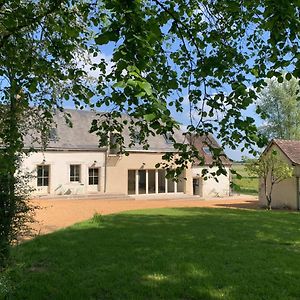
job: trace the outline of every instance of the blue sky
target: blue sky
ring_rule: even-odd
[[[174,108],[170,107],[172,113],[175,119],[183,125],[187,125],[191,122],[190,121],[188,114],[189,110],[189,104],[187,100],[185,104],[183,101],[184,112],[180,113],[176,112]],[[225,152],[231,159],[236,160],[238,161],[242,159],[242,156],[246,156],[251,157],[251,156],[252,155],[247,152],[242,152],[241,150],[242,146],[239,146],[237,150],[233,150],[229,148],[225,148]],[[253,118],[255,121],[256,126],[261,126],[263,121],[260,118],[256,113],[255,110],[255,104],[251,104],[243,113],[244,118],[245,117],[249,116]],[[106,60],[110,60],[112,53],[113,45],[107,45],[101,47],[101,51],[102,51],[101,57],[105,58]]]
[[[170,107],[172,113],[175,119],[184,126],[188,125],[190,122],[188,111],[189,113],[189,105],[188,101],[183,102],[184,112],[182,113],[177,113],[174,108],[172,112],[172,107]],[[112,53],[112,44],[107,46],[101,47],[101,54],[97,57],[92,59],[93,63],[103,58],[108,62],[108,69],[110,69],[112,65],[110,61]],[[235,150],[229,148],[225,148],[225,153],[232,159],[237,161],[241,160],[242,156],[252,156],[247,152],[241,152],[242,145]],[[251,104],[243,113],[244,117],[248,116],[252,117],[255,121],[256,125],[259,126],[262,124],[262,121],[256,113],[254,104]],[[88,66],[84,69],[93,77],[97,77],[97,71],[90,71]],[[66,103],[66,107],[71,107],[74,106],[70,103]]]

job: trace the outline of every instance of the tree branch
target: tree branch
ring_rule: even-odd
[[[58,0],[56,1],[51,3],[51,7],[44,12],[40,14],[33,18],[26,18],[26,22],[12,28],[7,32],[3,34],[2,35],[0,41],[0,50],[8,39],[8,38],[21,30],[39,22],[45,17],[59,10],[60,8],[60,6],[64,0]]]

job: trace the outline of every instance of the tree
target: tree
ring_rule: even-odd
[[[268,86],[263,90],[259,96],[258,104],[261,110],[265,112],[266,116],[266,124],[261,127],[261,131],[269,140],[274,138],[283,139],[293,139],[300,140],[300,109],[299,96],[300,96],[299,89],[299,80],[293,77],[289,80],[285,79],[282,83],[278,83],[276,79],[272,79],[268,82]]]
[[[172,115],[172,110],[184,114],[183,103],[187,97],[190,120],[186,134],[205,134],[214,133],[224,146],[235,148],[241,144],[255,153],[254,144],[263,145],[265,140],[257,131],[252,117],[243,116],[243,110],[257,98],[256,92],[264,86],[266,77],[282,79],[281,69],[290,69],[295,78],[300,75],[299,49],[299,7],[297,1],[284,0],[277,3],[259,0],[234,1],[214,0],[123,0],[52,0],[0,0],[0,104],[5,112],[0,134],[2,146],[2,159],[8,163],[0,166],[2,174],[9,177],[2,181],[7,193],[0,199],[4,216],[0,221],[10,228],[17,215],[15,204],[19,201],[15,196],[17,187],[15,177],[20,154],[25,153],[24,140],[28,127],[44,134],[51,123],[54,109],[62,109],[65,101],[72,101],[78,107],[89,105],[107,111],[93,121],[91,130],[98,134],[101,145],[108,145],[108,132],[117,132],[122,152],[124,150],[122,131],[126,125],[131,132],[132,144],[136,132],[140,132],[140,141],[147,148],[147,137],[151,135],[172,133],[179,125]],[[186,164],[199,157],[199,153],[191,144],[174,141],[175,152],[164,156],[167,164],[175,170],[182,170]],[[80,62],[87,56],[98,57],[108,46],[111,50],[113,67],[109,68],[104,58],[92,63],[90,68],[98,74],[96,82],[92,84],[86,81],[86,66]],[[10,239],[0,226],[0,265],[2,265]],[[212,150],[215,159],[214,164],[220,167],[219,172],[224,172],[217,148]],[[39,122],[35,122],[29,112],[35,106]],[[128,117],[126,122],[119,117],[125,112]]]
[[[28,215],[32,210],[26,199],[27,193],[26,179],[20,171],[21,160],[29,151],[24,146],[25,140],[29,138],[28,143],[40,142],[45,140],[52,121],[52,116],[55,109],[61,109],[63,99],[67,100],[71,89],[73,100],[77,105],[82,99],[87,99],[89,90],[85,85],[85,78],[75,59],[79,52],[85,50],[85,38],[87,22],[84,14],[86,5],[80,1],[72,6],[69,1],[44,1],[0,1],[0,80],[0,104],[1,108],[0,135],[1,146],[0,155],[0,269],[6,264],[9,253],[10,244],[14,242],[23,230]]]
[[[271,209],[272,198],[273,186],[293,176],[293,168],[288,165],[280,156],[275,150],[274,150],[262,155],[258,160],[252,160],[246,164],[246,170],[252,175],[258,176],[263,182],[263,186],[265,195],[267,202],[267,209]]]

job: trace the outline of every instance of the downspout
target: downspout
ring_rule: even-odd
[[[107,162],[108,150],[107,148],[105,152],[105,156],[104,169],[105,167],[104,172],[104,193],[106,193],[107,189]]]
[[[296,195],[297,203],[297,210],[299,211],[300,206],[300,202],[299,187],[299,177],[296,177],[296,189],[297,197]]]

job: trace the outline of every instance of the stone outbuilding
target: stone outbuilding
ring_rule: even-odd
[[[288,208],[292,209],[299,210],[300,204],[300,199],[299,195],[300,189],[299,181],[300,175],[300,141],[293,140],[273,139],[269,144],[263,153],[264,154],[270,153],[270,152],[275,150],[282,159],[285,162],[291,167],[293,168],[293,176],[278,183],[274,185],[272,195],[272,202],[271,204],[273,208]],[[259,202],[262,207],[267,205],[264,188],[263,180],[260,180],[259,187]]]

